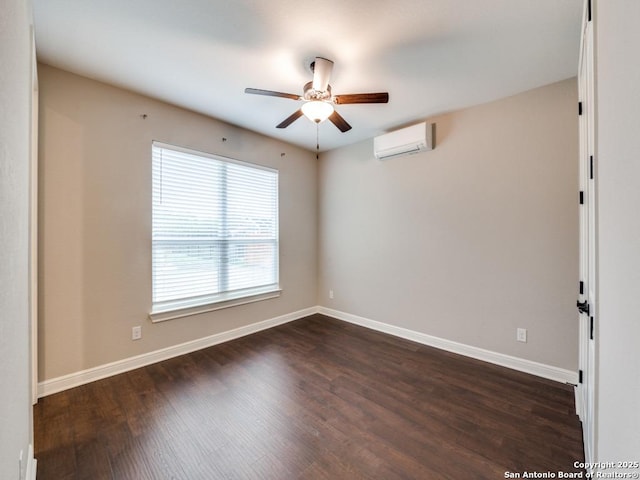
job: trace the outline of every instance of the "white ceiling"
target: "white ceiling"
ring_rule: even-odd
[[[315,151],[316,127],[304,116],[282,131],[275,126],[301,106],[289,99],[244,94],[245,86],[302,95],[302,86],[313,78],[307,66],[316,55],[335,61],[331,82],[333,94],[389,91],[389,104],[365,105],[340,105],[336,109],[354,128],[343,134],[328,121],[320,125],[321,151],[352,143],[439,113],[482,103],[574,76],[577,72],[582,0],[327,0],[321,1],[291,0],[33,0],[38,60],[79,74],[145,94]]]

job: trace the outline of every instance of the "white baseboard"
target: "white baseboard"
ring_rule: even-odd
[[[283,324],[314,314],[319,313],[344,321],[426,345],[527,373],[564,383],[577,384],[579,376],[576,372],[463,344],[351,314],[319,306],[315,306],[231,330],[155,351],[40,382],[38,386],[38,399],[42,397],[145,366],[232,340]]]
[[[577,384],[578,380],[577,372],[556,367],[471,346],[384,323],[324,307],[318,307],[317,312],[337,319],[399,337],[419,343],[487,362],[564,383]]]
[[[135,369],[202,349],[248,335],[311,315],[318,312],[318,307],[312,307],[255,323],[195,340],[147,353],[55,378],[38,383],[38,398],[42,397]]]
[[[26,467],[25,472],[25,480],[36,480],[37,472],[37,461],[34,456],[33,445],[30,444],[28,450],[28,455]]]

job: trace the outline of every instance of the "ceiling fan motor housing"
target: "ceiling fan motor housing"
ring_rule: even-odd
[[[304,85],[303,91],[303,99],[307,101],[331,101],[331,86],[327,84],[327,89],[324,91],[318,91],[313,88],[313,82],[309,82]]]

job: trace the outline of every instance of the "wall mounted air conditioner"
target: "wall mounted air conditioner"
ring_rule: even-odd
[[[423,151],[428,151],[433,149],[433,124],[423,122],[418,124],[391,132],[374,138],[374,154],[376,158],[382,160],[420,152]]]

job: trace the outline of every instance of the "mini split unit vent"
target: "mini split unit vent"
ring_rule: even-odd
[[[423,122],[418,124],[391,132],[374,138],[374,154],[376,158],[382,160],[420,152],[423,151],[428,151],[433,149],[433,137],[432,133],[433,125]]]

